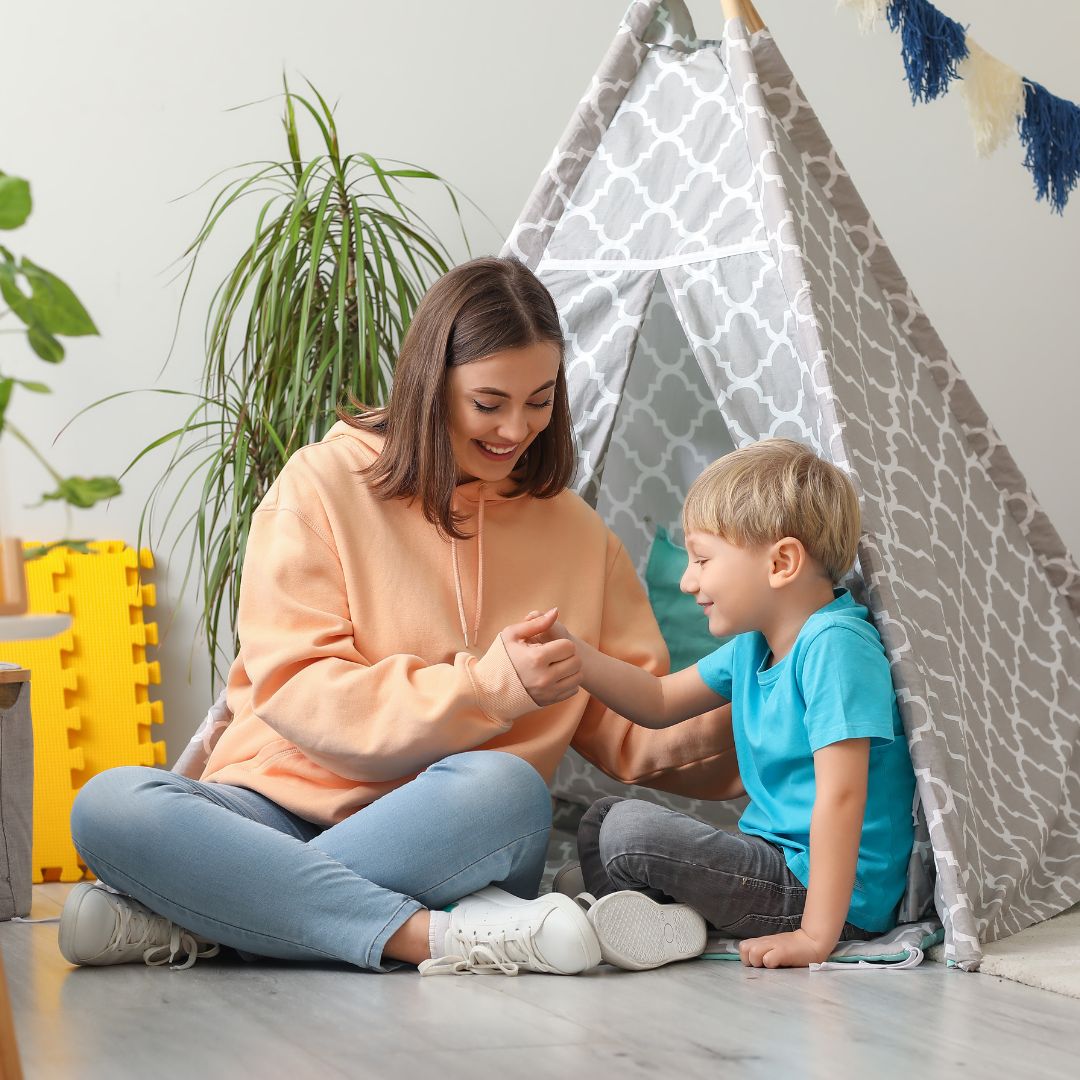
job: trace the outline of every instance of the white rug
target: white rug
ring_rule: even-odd
[[[1031,927],[1007,939],[985,945],[980,972],[1080,999],[1080,904],[1054,918]],[[943,962],[943,946],[937,946],[928,953],[931,959]]]

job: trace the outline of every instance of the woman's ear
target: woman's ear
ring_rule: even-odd
[[[779,540],[769,549],[769,585],[773,588],[780,588],[797,579],[806,567],[808,556],[804,546],[800,540],[789,536]]]

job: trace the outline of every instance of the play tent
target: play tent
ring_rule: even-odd
[[[978,966],[981,943],[1007,936],[1080,901],[1080,688],[1080,572],[931,327],[775,43],[748,5],[729,2],[723,41],[698,41],[682,0],[635,0],[503,250],[529,264],[554,294],[566,331],[568,376],[581,454],[577,487],[615,529],[647,581],[660,527],[676,534],[684,491],[709,460],[748,441],[782,435],[807,443],[850,473],[861,495],[865,531],[851,585],[871,608],[887,649],[917,778],[917,839],[902,919],[938,915],[945,929],[946,957],[966,969]],[[575,754],[560,766],[555,793],[579,804],[616,788]],[[723,824],[734,821],[730,810],[648,792],[649,796]]]

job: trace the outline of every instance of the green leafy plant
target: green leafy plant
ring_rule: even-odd
[[[214,292],[205,327],[205,361],[200,394],[156,388],[146,392],[190,396],[193,407],[179,427],[156,438],[133,457],[128,470],[148,454],[168,446],[172,453],[148,498],[140,520],[140,543],[145,529],[153,546],[175,533],[169,559],[186,536],[189,544],[181,595],[196,565],[203,624],[212,671],[221,678],[231,650],[222,648],[223,616],[234,626],[240,575],[252,514],[293,450],[323,436],[350,392],[369,406],[385,403],[400,343],[423,292],[453,264],[449,252],[424,219],[405,200],[407,182],[431,183],[447,195],[468,249],[458,196],[451,185],[428,169],[359,152],[342,156],[333,110],[309,82],[315,101],[290,91],[286,82],[283,121],[288,153],[285,160],[256,163],[218,192],[187,252],[181,314],[199,261],[224,216],[240,213],[240,203],[257,200],[251,240]],[[297,114],[310,117],[321,139],[320,153],[307,159],[301,153]],[[174,512],[188,488],[198,491],[198,506],[185,521],[174,520]]]
[[[7,306],[0,313],[0,320],[13,316],[24,325],[20,327],[1,329],[0,333],[24,335],[33,352],[45,362],[56,365],[65,359],[65,350],[59,338],[98,334],[97,328],[74,292],[58,277],[25,256],[18,258],[6,247],[0,245],[0,295]],[[43,495],[43,501],[60,500],[74,507],[85,508],[121,493],[119,482],[113,477],[65,477],[52,467],[27,436],[9,420],[8,413],[15,388],[43,395],[52,391],[44,383],[7,376],[0,372],[0,437],[5,432],[25,446],[53,479],[56,489]],[[0,229],[12,230],[24,225],[32,210],[32,197],[29,182],[0,172]]]

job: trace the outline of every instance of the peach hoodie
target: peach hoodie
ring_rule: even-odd
[[[557,604],[564,625],[605,652],[657,673],[668,670],[668,655],[648,601],[624,547],[593,510],[569,489],[552,499],[507,498],[480,480],[458,486],[454,508],[467,514],[470,539],[450,544],[425,520],[417,503],[375,498],[358,471],[376,458],[383,438],[338,422],[323,440],[295,452],[253,516],[240,589],[238,629],[241,648],[230,672],[226,696],[234,717],[213,749],[201,779],[254,789],[308,820],[330,826],[449,755],[479,748],[504,750],[528,760],[549,783],[568,744],[615,778],[701,798],[718,797],[720,781],[717,759],[731,747],[726,724],[710,713],[660,732],[636,727],[582,691],[567,701],[539,709],[522,685],[498,635],[504,627]]]

